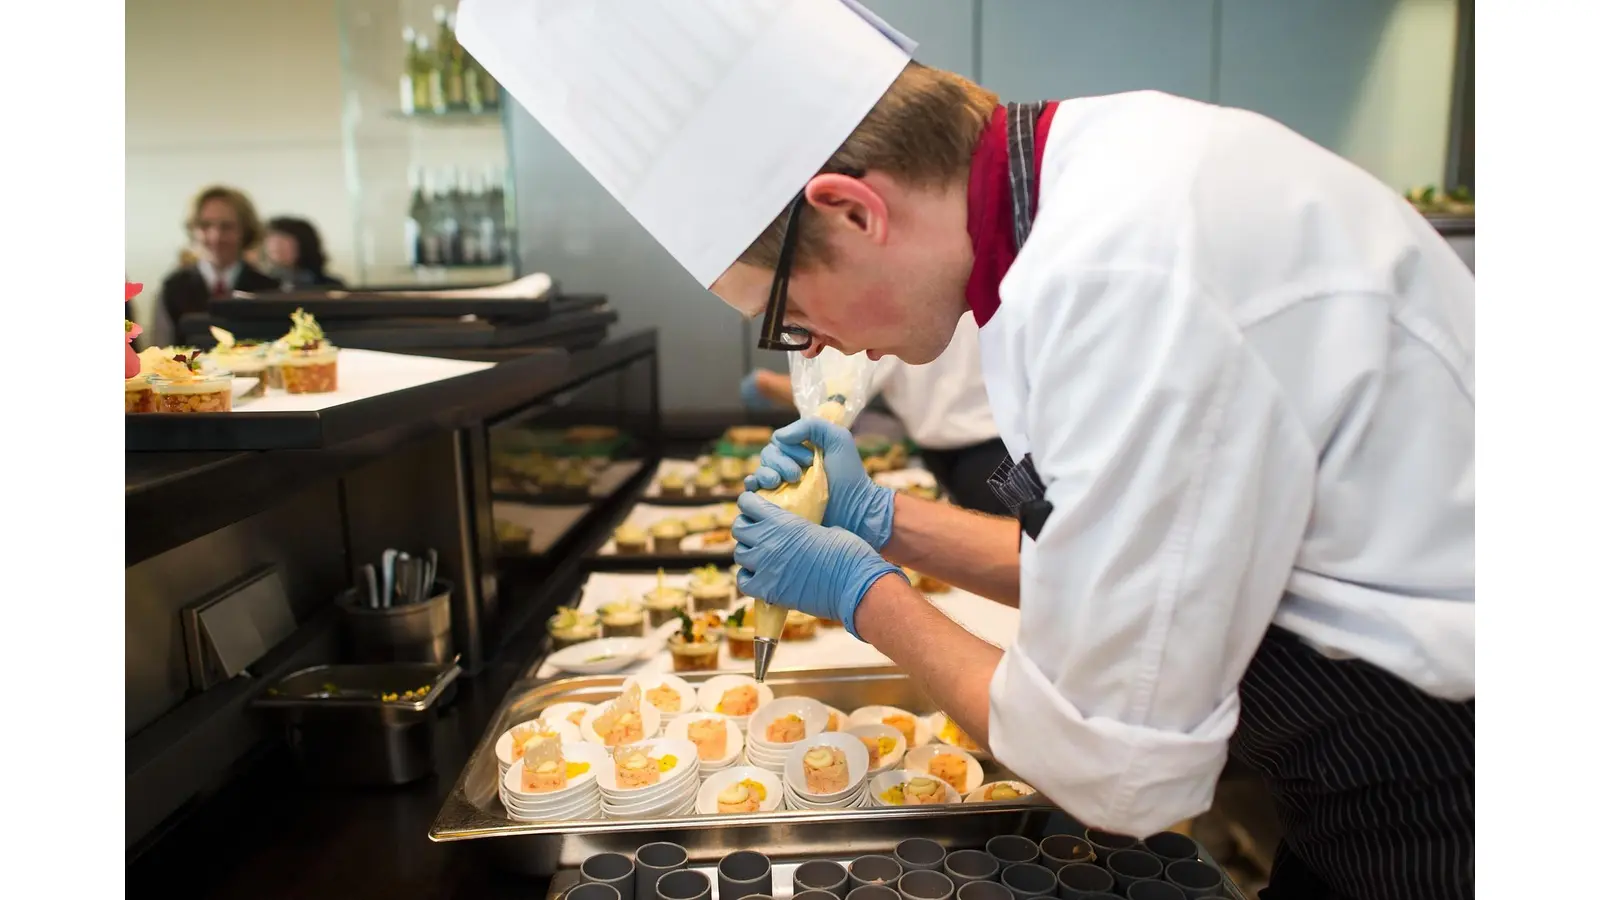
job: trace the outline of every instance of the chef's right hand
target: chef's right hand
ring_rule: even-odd
[[[822,450],[829,489],[829,498],[822,525],[826,527],[841,527],[864,539],[876,550],[881,550],[891,534],[894,508],[893,489],[875,483],[865,471],[853,438],[848,430],[820,418],[807,417],[775,431],[772,440],[760,453],[761,466],[745,480],[747,490],[770,490],[785,482],[798,482],[805,467],[811,464],[814,455],[807,442]]]

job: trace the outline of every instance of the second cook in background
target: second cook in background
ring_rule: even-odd
[[[972,314],[963,315],[948,346],[937,359],[924,365],[911,365],[895,357],[882,357],[872,385],[919,449],[924,464],[958,506],[999,516],[1010,512],[987,482],[990,475],[1006,458],[1007,452],[990,410],[981,365],[978,327]],[[750,373],[740,387],[747,406],[759,407],[762,402],[794,407],[790,376],[760,368]]]

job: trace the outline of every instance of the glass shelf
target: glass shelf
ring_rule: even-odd
[[[451,39],[436,18],[438,8],[453,15],[455,2],[440,4],[427,0],[338,0],[336,12],[340,30],[346,187],[354,226],[356,259],[350,277],[353,284],[390,286],[492,283],[509,280],[516,275],[515,202],[503,109],[497,98],[499,88],[484,76],[486,101],[481,108],[430,109],[407,110],[420,97],[445,97],[445,82],[436,67],[448,60],[434,50]],[[448,99],[463,103],[459,77]],[[471,73],[470,60],[463,59],[457,73]],[[409,44],[411,35],[426,39]],[[421,54],[413,46],[429,45]]]

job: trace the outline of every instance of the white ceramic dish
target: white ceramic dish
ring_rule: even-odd
[[[884,807],[891,806],[880,798],[883,793],[898,784],[906,783],[918,775],[902,769],[884,771],[872,778],[866,793],[872,807]],[[942,784],[946,790],[944,805],[953,804],[962,802],[961,794],[952,786],[940,779],[934,778]]]
[[[660,709],[663,721],[669,722],[679,716],[693,712],[698,708],[698,695],[695,688],[678,676],[668,673],[635,674],[625,680],[622,686],[625,691],[631,684],[638,684],[645,702],[649,702],[647,695],[649,691],[665,686],[670,687],[680,697],[680,708],[675,710]]]
[[[763,705],[750,717],[748,743],[764,750],[785,750],[799,742],[825,732],[828,721],[828,708],[818,701],[804,697],[785,697]],[[805,731],[799,740],[780,743],[767,740],[766,733],[770,725],[788,715],[799,716]]]
[[[758,698],[757,706],[751,715],[774,701],[773,691],[767,685],[759,683],[749,676],[738,674],[717,675],[707,680],[701,687],[698,695],[700,709],[709,712],[722,712],[717,707],[726,692],[739,685],[749,685],[755,687]],[[745,729],[751,716],[730,716],[729,717],[740,724]]]
[[[761,802],[759,811],[768,812],[783,808],[785,794],[782,778],[776,773],[750,766],[739,766],[720,771],[702,783],[696,796],[696,813],[702,815],[718,815],[717,797],[726,787],[747,779],[761,784],[766,791],[766,799]]]
[[[709,768],[716,769],[733,765],[745,748],[745,741],[743,733],[737,722],[729,717],[714,713],[698,711],[685,714],[674,719],[667,726],[664,736],[671,739],[687,741],[689,728],[694,722],[706,720],[720,720],[726,723],[728,732],[727,749],[723,756],[714,760],[700,759],[701,770]]]
[[[927,722],[932,740],[943,745],[954,746],[968,753],[975,758],[981,761],[986,761],[992,758],[990,754],[981,748],[973,749],[945,740],[942,733],[949,719],[943,711],[934,713],[927,717]]]
[[[520,756],[514,759],[512,753],[513,748],[512,733],[516,728],[528,726],[538,726],[559,736],[564,746],[578,744],[583,742],[578,728],[565,720],[547,720],[537,719],[522,723],[501,734],[495,745],[496,754],[503,774],[504,768],[520,761]]]
[[[617,672],[638,661],[641,655],[650,645],[644,638],[628,637],[615,637],[587,641],[570,646],[551,654],[546,661],[559,670],[580,675],[606,674]]]
[[[780,774],[784,772],[787,759],[787,751],[779,750],[765,750],[746,744],[745,755],[747,764]]]
[[[849,715],[843,711],[833,707],[824,705],[830,715],[828,724],[824,730],[827,731],[844,731],[850,726]]]
[[[864,724],[850,727],[843,733],[862,738],[888,737],[894,740],[894,746],[888,754],[880,755],[878,767],[869,772],[869,776],[898,767],[906,756],[907,748],[903,735],[898,729],[883,724]]]
[[[542,793],[524,793],[521,789],[521,765],[511,766],[502,774],[501,783],[507,797],[526,807],[545,807],[562,805],[586,791],[592,791],[601,771],[611,767],[610,758],[603,747],[584,743],[576,743],[562,748],[563,757],[568,762],[584,762],[589,764],[589,770],[569,780],[566,787],[558,791]]]
[[[797,793],[785,783],[785,803],[788,808],[798,810],[818,810],[862,808],[868,805],[868,800],[864,782],[857,789],[840,795],[837,799],[826,802],[809,801]]]
[[[502,803],[508,812],[524,818],[534,818],[551,821],[559,821],[566,817],[596,810],[601,801],[598,791],[591,789],[570,801],[559,805],[543,805],[521,803],[508,796],[501,796]]]
[[[591,708],[585,715],[580,726],[580,733],[583,739],[609,750],[604,739],[594,731],[594,722],[609,709],[612,701]],[[662,714],[652,705],[641,701],[639,709],[643,734],[641,740],[652,739],[660,733]]]
[[[865,746],[855,737],[839,732],[827,732],[797,743],[788,752],[785,759],[784,774],[787,784],[799,798],[814,803],[829,803],[855,791],[867,780],[868,756]],[[828,746],[842,750],[845,754],[847,770],[847,783],[843,790],[829,794],[813,794],[806,789],[803,759],[805,752],[816,746]]]
[[[670,814],[676,810],[684,807],[693,808],[700,783],[697,779],[691,779],[670,793],[647,800],[632,802],[614,802],[601,795],[601,813],[608,818],[621,818],[626,819],[652,817]]]
[[[923,746],[932,739],[932,732],[926,720],[907,711],[896,707],[875,705],[859,708],[851,713],[849,719],[850,726],[869,724],[885,724],[883,718],[893,715],[903,715],[909,717],[914,723],[914,739],[911,743],[912,748]]]
[[[508,817],[516,821],[536,823],[551,821],[575,821],[601,819],[602,811],[599,802],[595,801],[592,805],[576,811],[552,817],[538,814],[530,815],[508,810]]]
[[[565,722],[581,729],[582,714],[593,708],[593,704],[574,702],[563,702],[550,705],[542,710],[538,716],[540,720],[553,720]],[[575,711],[579,714],[576,721],[572,721],[568,716]]]
[[[938,755],[952,755],[966,761],[966,778],[963,784],[952,784],[963,796],[979,788],[984,782],[984,775],[981,762],[968,753],[952,745],[940,744],[930,744],[910,750],[905,756],[904,768],[909,772],[924,775],[930,774],[929,767],[933,758]]]
[[[609,763],[598,773],[597,778],[602,795],[611,803],[625,802],[629,803],[666,795],[681,787],[683,782],[695,780],[699,767],[696,747],[691,741],[666,738],[656,738],[632,745],[644,750],[650,758],[658,760],[667,755],[676,756],[677,764],[670,770],[663,773],[656,784],[633,788],[624,788],[617,784],[614,764]]]
[[[1036,790],[1021,781],[996,781],[983,784],[965,796],[963,802],[969,803],[1000,802],[991,800],[986,796],[986,792],[992,788],[1003,784],[1011,786],[1023,795],[1022,799],[1027,800],[1038,796]]]

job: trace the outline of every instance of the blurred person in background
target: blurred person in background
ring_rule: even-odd
[[[916,445],[924,464],[957,506],[1004,517],[1010,512],[988,483],[989,476],[1008,456],[990,409],[980,361],[979,330],[971,312],[962,317],[945,352],[926,365],[911,365],[893,356],[881,357],[871,385]],[[758,368],[747,375],[741,384],[741,396],[748,409],[794,408],[793,389],[790,375]]]
[[[279,281],[284,291],[312,288],[344,288],[344,282],[326,271],[327,259],[319,233],[311,222],[302,218],[285,216],[272,218],[267,224],[264,247],[269,273]]]
[[[194,198],[185,224],[192,241],[191,251],[198,257],[193,265],[182,266],[164,278],[160,292],[160,308],[175,326],[184,314],[207,312],[212,301],[230,297],[234,291],[267,292],[278,290],[279,283],[246,261],[243,254],[261,240],[263,229],[252,202],[242,191],[226,186],[212,186],[203,190]]]

